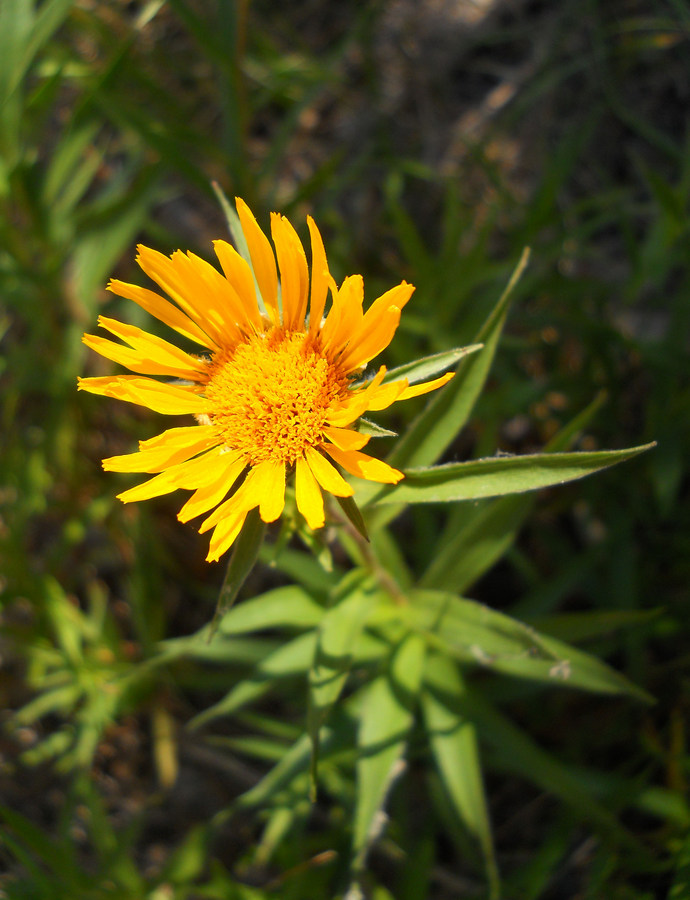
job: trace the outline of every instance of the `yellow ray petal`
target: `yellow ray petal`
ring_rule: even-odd
[[[362,275],[353,275],[347,277],[334,295],[333,304],[321,331],[322,346],[331,358],[343,350],[353,335],[358,332],[363,316],[362,310],[364,293]]]
[[[193,425],[172,428],[166,430],[160,434],[148,439],[139,441],[139,449],[141,450],[162,447],[182,447],[201,438],[203,434],[209,438],[213,437],[217,437],[218,433],[215,425]]]
[[[431,381],[421,383],[406,387],[398,399],[403,400],[409,399],[416,396],[422,395],[439,388],[443,386],[451,380],[456,373],[451,372]]]
[[[311,529],[317,529],[323,527],[325,521],[323,497],[317,481],[305,459],[299,457],[296,461],[295,484],[295,492],[297,507]]]
[[[241,306],[228,282],[217,270],[200,258],[189,252],[185,253],[177,249],[171,256],[170,260],[177,281],[186,295],[202,312],[206,326],[211,325],[214,335],[218,335],[218,341],[221,346],[226,347],[240,340],[247,329],[245,324]]]
[[[407,380],[404,379],[383,385],[372,391],[369,396],[367,404],[367,411],[379,411],[387,408],[400,399],[407,388]]]
[[[213,447],[218,444],[218,437],[197,425],[197,439],[184,444],[170,444],[138,451],[133,453],[115,456],[101,460],[105,471],[154,473],[160,472],[172,466],[189,459],[200,453]]]
[[[246,261],[240,255],[231,244],[223,240],[217,240],[213,242],[215,251],[227,280],[233,287],[243,305],[246,319],[253,324],[256,329],[260,329],[262,325],[260,312],[258,307],[254,279],[251,269]]]
[[[371,382],[364,388],[355,391],[351,391],[341,404],[328,413],[327,424],[339,427],[344,427],[352,423],[368,410],[370,396],[374,393],[381,383],[387,371],[386,366],[381,366]]]
[[[233,340],[237,338],[238,334],[248,334],[252,329],[252,323],[256,318],[247,315],[245,305],[232,284],[213,266],[195,254],[188,251],[186,256],[190,264],[190,270],[193,276],[206,291],[206,301],[217,317],[225,333]]]
[[[309,332],[313,338],[321,326],[327,296],[329,280],[329,273],[326,254],[321,235],[312,217],[308,215],[307,219],[311,240],[311,292],[310,299]]]
[[[98,316],[98,325],[118,337],[134,349],[139,351],[162,363],[195,371],[202,376],[206,375],[208,366],[206,360],[188,353],[167,341],[136,326],[103,316]]]
[[[107,286],[108,290],[120,296],[133,301],[152,315],[187,338],[209,349],[218,349],[213,341],[188,315],[154,292],[145,288],[112,279]]]
[[[162,472],[151,479],[117,496],[124,502],[146,499],[166,493],[178,488],[195,489],[204,485],[209,478],[209,474],[215,471],[214,465],[223,450],[219,446],[200,456],[170,465]]]
[[[328,452],[330,456],[351,474],[367,480],[386,483],[396,483],[404,477],[403,473],[384,462],[357,451],[341,451],[332,446],[325,445],[324,449]]]
[[[266,461],[256,466],[256,480],[253,486],[259,505],[260,515],[263,521],[269,523],[274,521],[279,517],[283,510],[285,502],[285,462]]]
[[[177,517],[181,522],[186,522],[206,512],[221,503],[236,481],[246,467],[244,460],[228,454],[222,455],[214,468],[214,475],[213,480],[198,488],[180,510]],[[229,463],[224,463],[224,457],[229,457]]]
[[[166,470],[150,479],[117,495],[117,498],[126,503],[149,499],[169,493],[177,489],[177,485],[171,480],[170,471]]]
[[[202,522],[198,533],[203,533],[214,527],[223,519],[240,511],[246,512],[259,504],[259,500],[256,494],[255,488],[257,477],[257,466],[250,469],[244,481],[231,497],[218,506],[210,516]]]
[[[305,458],[312,473],[321,487],[325,490],[337,496],[345,497],[353,495],[354,491],[351,485],[346,482],[337,470],[321,453],[310,447],[305,449]]]
[[[158,382],[148,378],[135,376],[106,377],[84,378],[78,380],[79,389],[138,404],[163,414],[178,415],[190,413],[202,415],[207,412],[207,403],[204,398],[184,387]]]
[[[334,443],[336,447],[342,450],[358,450],[365,446],[370,440],[370,436],[362,434],[356,431],[349,429],[330,427],[324,428],[324,433],[328,439]]]
[[[102,395],[107,395],[106,392],[111,386],[117,383],[123,378],[128,376],[117,375],[110,376],[82,377],[77,377],[77,386],[78,390],[83,390],[92,393]],[[136,376],[129,376],[132,378]]]
[[[351,372],[363,366],[372,359],[379,355],[390,343],[399,324],[401,313],[400,307],[390,306],[379,314],[376,320],[370,322],[366,331],[362,330],[354,333],[346,350],[337,363],[347,372]]]
[[[415,290],[414,286],[404,282],[386,292],[373,303],[365,314],[358,328],[351,336],[347,355],[348,359],[347,368],[351,371],[357,368],[376,355],[389,344],[397,326],[397,322],[390,331],[394,319],[391,315],[391,309],[402,310]],[[369,349],[364,353],[357,353],[358,349],[371,339],[374,334],[379,335],[378,341],[386,341],[371,355],[366,354],[373,352]],[[361,363],[355,360],[362,359]]]
[[[163,289],[189,316],[192,320],[208,334],[216,346],[223,346],[227,341],[220,324],[214,316],[210,314],[206,304],[203,289],[190,278],[188,269],[184,263],[180,264],[180,258],[187,259],[179,250],[170,258],[155,250],[139,244],[137,261],[143,271]]]
[[[278,302],[278,282],[275,258],[269,240],[259,226],[252,212],[241,198],[236,198],[236,206],[242,228],[249,250],[256,279],[269,317],[273,325],[280,325]]]
[[[197,380],[199,376],[198,370],[164,363],[152,356],[130,348],[96,335],[84,334],[81,341],[95,352],[106,358],[123,366],[133,372],[144,375],[159,375],[190,380]]]
[[[299,237],[290,223],[286,218],[276,213],[271,213],[271,230],[280,271],[283,324],[286,330],[303,330],[306,311],[308,291],[308,269],[305,253]]]
[[[209,562],[217,561],[230,547],[234,543],[242,528],[247,515],[248,510],[239,510],[234,514],[222,520],[215,529],[211,539],[209,552],[206,558]]]

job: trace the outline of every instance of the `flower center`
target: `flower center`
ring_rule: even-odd
[[[257,334],[237,346],[231,353],[217,356],[212,362],[210,379],[204,393],[213,406],[209,416],[217,427],[227,447],[245,453],[249,466],[270,460],[294,464],[308,446],[319,446],[322,442],[326,419],[330,406],[347,393],[348,377],[319,352],[308,335],[300,332],[287,332],[278,326],[265,333]]]

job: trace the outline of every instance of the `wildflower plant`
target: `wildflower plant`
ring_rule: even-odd
[[[351,810],[350,897],[358,896],[371,848],[383,835],[392,787],[404,771],[411,742],[433,758],[442,789],[438,801],[452,815],[483,862],[488,896],[499,897],[500,888],[482,776],[479,736],[514,769],[559,796],[603,829],[622,832],[615,818],[567,768],[558,766],[504,716],[473,679],[474,671],[610,694],[646,695],[604,663],[555,637],[464,597],[466,590],[506,551],[530,508],[532,490],[570,481],[629,458],[647,448],[575,453],[569,449],[596,409],[596,402],[554,437],[544,453],[436,464],[468,420],[486,379],[526,255],[472,345],[440,353],[392,370],[368,367],[390,343],[414,288],[403,281],[365,307],[362,277],[352,274],[338,286],[331,275],[319,228],[308,218],[311,263],[293,226],[281,214],[270,217],[273,246],[245,203],[238,199],[236,212],[224,204],[235,243],[214,243],[220,270],[193,254],[176,251],[170,258],[142,246],[137,261],[166,296],[144,287],[111,280],[109,290],[138,304],[196,348],[190,351],[118,320],[100,317],[99,324],[122,342],[87,334],[85,344],[132,373],[80,378],[80,389],[127,401],[166,415],[195,417],[140,443],[138,451],[104,459],[104,468],[115,472],[148,474],[151,478],[118,494],[127,503],[182,490],[192,491],[177,516],[184,522],[203,516],[199,531],[211,531],[209,561],[230,554],[216,621],[192,636],[165,640],[156,647],[156,666],[184,657],[204,662],[231,661],[243,636],[255,634],[253,673],[189,723],[193,730],[244,713],[260,698],[297,678],[306,688],[305,731],[272,757],[276,765],[237,802],[237,808],[263,808],[267,827],[256,854],[265,863],[295,826],[306,821],[320,783]],[[461,503],[462,515],[451,515],[434,555],[422,571],[413,571],[388,526],[410,505]],[[392,433],[365,418],[400,401],[431,392],[430,402],[395,443],[386,460],[368,451],[370,441]],[[295,582],[231,606],[256,559],[269,560]],[[286,526],[277,543],[264,543],[265,525],[284,517]],[[261,755],[258,745],[236,739],[234,747]],[[286,736],[273,721],[265,734]],[[289,541],[296,529],[307,549]]]

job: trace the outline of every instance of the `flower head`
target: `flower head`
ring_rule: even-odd
[[[389,345],[414,286],[403,282],[382,295],[364,313],[362,277],[350,275],[339,288],[330,275],[320,233],[310,217],[311,281],[302,242],[286,217],[273,213],[270,227],[276,254],[245,203],[237,199],[237,208],[252,267],[227,241],[213,242],[223,274],[193,253],[174,252],[170,258],[140,245],[137,261],[146,274],[169,296],[169,300],[146,288],[111,280],[108,289],[134,302],[203,350],[195,355],[134,326],[101,316],[98,324],[124,343],[89,334],[82,338],[89,347],[137,374],[82,378],[78,388],[135,403],[168,415],[193,414],[198,424],[168,429],[150,440],[141,441],[138,452],[102,460],[105,470],[152,474],[152,478],[118,495],[125,502],[147,499],[181,489],[194,491],[177,516],[183,522],[205,514],[199,532],[213,529],[208,560],[217,560],[233,544],[249,511],[257,507],[264,522],[276,521],[284,509],[286,480],[294,472],[296,506],[313,530],[325,523],[322,489],[342,498],[355,493],[337,467],[357,477],[380,483],[397,483],[404,475],[389,465],[362,452],[370,437],[352,427],[365,412],[383,409],[400,400],[426,393],[448,382],[450,375],[410,387],[406,379],[384,383],[385,366],[366,382],[360,377],[364,366]],[[329,290],[332,302],[325,315]]]

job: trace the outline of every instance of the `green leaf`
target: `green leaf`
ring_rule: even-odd
[[[438,550],[419,582],[422,587],[445,589],[460,593],[464,591],[488,570],[511,546],[520,527],[536,501],[534,496],[514,495],[479,504],[470,508],[464,506],[454,511],[439,542]],[[605,398],[603,391],[581,412],[556,435],[549,442],[545,449],[549,452],[567,450],[572,442],[600,408]]]
[[[512,618],[473,601],[459,598],[446,592],[418,590],[411,595],[411,603],[401,611],[410,625],[420,630],[432,645],[465,663],[471,663],[502,674],[607,694],[628,694],[646,702],[652,701],[649,695],[620,674],[596,658],[574,647],[542,634]]]
[[[561,798],[583,818],[590,821],[604,832],[637,849],[639,845],[620,825],[612,812],[592,795],[585,779],[574,774],[570,768],[542,749],[524,732],[513,724],[475,689],[467,685],[461,700],[447,695],[442,685],[429,683],[429,689],[457,709],[458,713],[474,723],[482,739],[492,746],[497,761],[503,769],[518,773],[541,788]]]
[[[416,635],[408,634],[393,654],[388,671],[377,678],[368,686],[361,713],[358,741],[359,755],[357,766],[357,792],[353,828],[353,868],[357,871],[361,869],[370,846],[378,837],[383,825],[382,810],[392,785],[402,771],[401,760],[414,719],[414,712],[421,683],[425,651],[424,642]]]
[[[313,555],[289,548],[284,548],[275,553],[275,545],[271,546],[264,545],[260,557],[263,562],[288,576],[290,581],[298,582],[312,594],[329,595],[342,576],[342,571],[336,567],[325,569]]]
[[[241,588],[257,561],[263,543],[266,527],[260,517],[258,508],[249,511],[233,549],[218,599],[216,609],[209,630],[209,641],[213,636],[220,620],[230,609],[234,603]]]
[[[572,481],[631,458],[655,446],[654,442],[641,446],[619,450],[525,455],[521,456],[501,456],[407,471],[404,481],[377,497],[377,504],[451,502],[498,496],[529,491]]]
[[[311,757],[311,742],[307,734],[303,734],[283,756],[282,758],[261,781],[235,801],[238,808],[265,807],[272,799],[291,787],[295,790],[294,786],[307,772]],[[323,748],[330,742],[331,732],[325,727],[320,736],[320,743]]]
[[[685,900],[690,894],[690,835],[688,835],[683,842],[677,855],[675,868],[674,879],[668,896],[668,900]]]
[[[31,856],[36,857],[51,870],[53,878],[57,877],[74,886],[80,882],[81,874],[75,856],[73,844],[65,845],[64,840],[57,843],[47,834],[23,815],[6,806],[0,806],[0,821],[4,822],[9,831],[15,835],[25,850],[30,850]],[[7,839],[7,834],[3,834],[3,840]]]
[[[397,467],[429,465],[441,456],[467,422],[476,401],[483,387],[495,354],[496,347],[507,315],[510,297],[528,262],[529,251],[525,250],[496,306],[476,336],[472,346],[483,345],[480,351],[464,362],[453,380],[439,393],[433,399],[405,433],[387,459],[389,463]]]
[[[486,381],[506,318],[512,293],[527,264],[529,252],[525,250],[497,304],[476,336],[471,347],[483,347],[470,358],[463,359],[455,376],[444,388],[435,394],[419,416],[413,422],[398,441],[386,461],[398,468],[429,465],[435,462],[449,446],[467,422]],[[370,484],[358,485],[356,499],[361,508],[388,495],[387,489]],[[370,528],[381,527],[396,517],[403,507],[399,504],[396,509],[378,510]]]
[[[217,628],[219,635],[235,635],[272,628],[285,627],[298,629],[311,628],[316,626],[324,614],[324,608],[303,588],[296,586],[286,586],[271,590],[257,597],[246,600],[234,607],[220,619]],[[199,634],[208,629],[207,625]]]
[[[160,877],[161,881],[169,882],[176,885],[188,885],[199,877],[207,865],[208,849],[210,838],[208,825],[197,825],[190,829],[181,845],[176,848],[168,859]]]
[[[337,501],[350,522],[358,533],[367,541],[369,541],[369,537],[366,526],[361,512],[352,497],[341,497],[337,496]]]
[[[488,882],[490,898],[499,898],[500,886],[493,844],[489,814],[483,783],[476,729],[473,723],[459,713],[456,706],[449,705],[445,699],[452,696],[459,707],[465,692],[465,685],[457,666],[450,659],[440,654],[430,654],[425,669],[425,682],[442,687],[443,695],[424,690],[421,700],[431,748],[447,793],[463,825],[481,848]]]
[[[397,433],[381,426],[364,418],[360,418],[357,423],[357,429],[360,433],[374,437],[397,437]]]
[[[313,665],[309,673],[309,704],[307,724],[313,748],[312,761],[312,793],[315,799],[319,748],[318,737],[332,707],[343,689],[354,658],[354,651],[368,617],[375,606],[380,602],[381,594],[377,590],[358,590],[343,599],[325,613],[320,623]]]
[[[383,380],[383,384],[407,378],[410,385],[431,379],[449,369],[452,365],[465,357],[482,349],[482,344],[479,343],[437,353],[405,364],[388,371]]]
[[[611,610],[568,613],[546,616],[530,621],[532,626],[554,638],[573,641],[581,641],[608,635],[623,628],[629,628],[647,624],[660,616],[665,610],[659,608],[644,610]]]
[[[188,727],[194,730],[221,716],[228,716],[267,693],[275,685],[278,680],[303,674],[309,670],[316,646],[316,633],[312,631],[302,634],[282,645],[272,652],[267,654],[255,668],[251,675],[241,680],[219,701],[196,716],[189,722]]]

